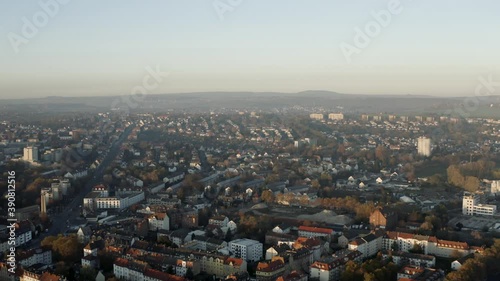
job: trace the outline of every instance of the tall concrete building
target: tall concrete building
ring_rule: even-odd
[[[500,180],[496,180],[491,182],[491,193],[494,194],[500,193]]]
[[[322,120],[324,119],[324,115],[319,113],[312,113],[311,115],[310,113],[310,118],[316,120]]]
[[[494,205],[480,204],[480,200],[479,195],[467,192],[465,192],[463,197],[462,212],[465,215],[476,215],[491,216],[496,214],[497,209],[496,205]]]
[[[44,189],[41,190],[40,205],[40,210],[41,214],[46,214],[47,210],[47,208],[49,197],[48,191]]]
[[[417,141],[417,144],[418,154],[427,157],[431,155],[431,139],[426,137],[419,137]]]
[[[38,161],[38,148],[33,146],[29,146],[25,148],[24,147],[23,159],[24,161],[33,162]]]
[[[236,239],[238,240],[233,240],[229,242],[229,248],[232,254],[233,253],[235,257],[243,259],[247,261],[258,261],[262,259],[263,255],[263,244],[258,241],[249,239]]]
[[[331,113],[328,115],[328,119],[333,120],[343,120],[344,118],[344,117],[343,113]]]

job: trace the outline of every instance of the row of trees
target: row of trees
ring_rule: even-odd
[[[485,178],[500,179],[500,170],[495,169],[496,165],[493,161],[480,160],[478,161],[464,164],[456,165],[450,165],[447,170],[448,182],[453,185],[459,187],[463,188],[468,191],[475,192],[479,187],[480,183],[480,179]]]
[[[257,217],[253,215],[243,214],[240,215],[240,219],[238,227],[238,233],[243,235],[243,237],[255,239],[262,242],[265,240],[265,236],[266,232],[272,229],[273,225],[271,219],[267,216]]]
[[[392,262],[384,262],[380,254],[376,258],[368,260],[361,264],[359,264],[353,261],[348,261],[346,264],[346,270],[342,273],[341,278],[342,281],[377,281],[396,280],[398,270],[398,266]]]
[[[368,222],[370,215],[375,209],[376,205],[372,202],[363,203],[359,202],[356,198],[349,196],[344,197],[330,198],[317,198],[318,205],[326,209],[341,210],[356,214],[355,220],[359,221]]]
[[[447,170],[448,182],[453,185],[459,187],[463,188],[468,191],[473,192],[477,191],[479,188],[480,183],[479,178],[478,178],[474,176],[464,176],[459,166],[455,165],[450,165]]]
[[[41,246],[46,246],[50,247],[54,254],[54,259],[58,261],[72,262],[76,262],[80,261],[82,255],[83,245],[79,243],[78,239],[75,235],[63,236],[61,233],[57,236],[49,236],[45,238],[41,241]]]
[[[361,203],[355,198],[350,196],[331,198],[318,198],[312,203],[307,195],[301,195],[297,196],[292,193],[274,195],[272,191],[268,190],[264,190],[262,193],[261,198],[264,202],[269,203],[275,202],[280,203],[286,202],[289,204],[298,204],[302,206],[311,206],[309,205],[319,206],[326,209],[340,210],[356,214],[355,220],[367,222],[371,213],[375,210],[375,205],[373,202]]]
[[[496,239],[492,247],[486,249],[481,255],[477,254],[472,258],[467,260],[458,271],[451,272],[446,276],[446,280],[451,281],[466,281],[485,280],[488,278],[492,278],[489,280],[497,280],[500,276],[500,239]]]

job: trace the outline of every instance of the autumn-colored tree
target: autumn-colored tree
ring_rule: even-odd
[[[65,261],[75,262],[79,261],[81,257],[81,253],[83,249],[83,245],[80,244],[76,235],[64,236],[60,234],[57,236],[49,236],[45,238],[41,241],[41,246],[46,246],[50,247],[55,254],[57,259]]]
[[[95,280],[96,276],[97,276],[97,272],[94,268],[87,266],[83,266],[80,270],[80,272],[78,278],[79,281]]]
[[[474,192],[478,190],[479,188],[480,182],[478,178],[476,177],[471,176],[467,176],[465,179],[464,185],[464,189],[470,192]]]
[[[449,183],[458,187],[463,187],[465,183],[465,179],[463,175],[461,173],[459,168],[455,165],[452,165],[448,167],[447,172],[448,181]]]
[[[267,203],[271,203],[274,202],[275,198],[274,194],[271,190],[267,189],[263,191],[261,197],[262,200]]]
[[[495,239],[494,243],[491,247],[486,249],[481,255],[476,255],[472,258],[467,260],[462,266],[459,270],[451,272],[446,276],[446,280],[451,281],[461,281],[484,280],[488,277],[493,280],[497,280],[491,278],[497,278],[500,271],[500,239]]]
[[[313,179],[311,182],[311,184],[312,188],[317,190],[317,188],[318,190],[321,186],[318,179]]]
[[[381,163],[385,165],[387,162],[388,157],[389,159],[389,153],[387,149],[384,146],[380,145],[376,147],[375,152],[375,156],[377,160],[381,162]]]

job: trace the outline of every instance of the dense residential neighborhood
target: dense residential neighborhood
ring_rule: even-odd
[[[145,113],[123,116],[114,112],[66,117],[55,123],[45,119],[31,124],[2,121],[0,160],[3,173],[12,170],[23,177],[17,178],[17,204],[15,230],[17,267],[15,275],[9,274],[5,261],[0,268],[0,280],[255,280],[259,281],[312,280],[443,280],[448,275],[470,270],[473,261],[498,258],[500,230],[497,195],[500,191],[500,120],[476,118],[461,119],[438,116],[355,115],[340,112],[287,115],[250,111],[230,111],[205,114],[170,113],[166,114]],[[4,255],[10,250],[6,217],[0,247]]]

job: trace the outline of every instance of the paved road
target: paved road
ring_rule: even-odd
[[[101,182],[105,171],[119,153],[121,145],[127,138],[135,127],[135,125],[130,125],[111,146],[107,154],[102,162],[95,171],[92,178],[88,181],[84,187],[64,209],[61,213],[51,216],[52,221],[52,225],[47,232],[42,233],[39,238],[34,241],[37,245],[46,236],[61,234],[70,229],[66,222],[69,220],[73,221],[80,216],[80,210],[79,205],[82,205],[84,196],[90,192],[93,186]]]

